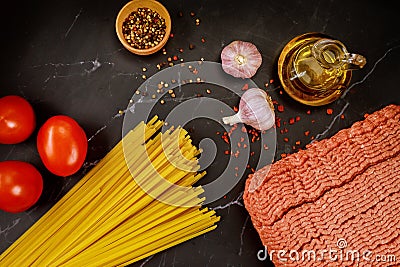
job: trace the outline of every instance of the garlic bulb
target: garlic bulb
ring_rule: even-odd
[[[275,125],[275,116],[273,104],[271,99],[269,95],[264,91],[260,89],[256,88],[252,88],[247,90],[242,96],[240,100],[238,112],[234,115],[229,117],[225,117],[222,119],[224,123],[232,125],[241,122],[245,124],[249,125],[256,129],[261,130],[267,130]]]
[[[257,48],[254,44],[248,42],[240,41],[234,41],[223,49],[221,53],[222,67],[226,73],[238,78],[250,78],[254,76],[258,69],[261,65],[262,61],[262,57]]]

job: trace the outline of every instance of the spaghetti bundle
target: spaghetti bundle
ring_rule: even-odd
[[[155,117],[147,124],[142,122],[132,130],[49,211],[0,256],[0,266],[123,266],[137,261],[182,242],[203,234],[216,228],[215,224],[219,219],[214,212],[200,206],[204,199],[198,196],[203,192],[202,187],[192,187],[206,172],[198,173],[199,166],[196,157],[200,152],[192,143],[186,131],[181,128],[171,129],[162,134],[159,130],[164,123]],[[182,164],[188,168],[177,168]]]

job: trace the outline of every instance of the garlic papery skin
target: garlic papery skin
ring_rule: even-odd
[[[261,65],[262,61],[262,57],[260,53],[255,45],[249,42],[241,41],[234,41],[223,49],[221,53],[222,67],[224,71],[228,74],[238,78],[250,78],[254,76]]]
[[[234,116],[225,117],[222,119],[225,124],[233,125],[237,123],[243,123],[253,127],[254,128],[262,131],[267,130],[271,128],[275,125],[275,116],[273,104],[271,99],[269,95],[264,91],[258,88],[253,88],[247,90],[242,96],[240,100],[238,112]]]

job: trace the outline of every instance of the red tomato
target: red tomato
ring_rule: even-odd
[[[8,212],[17,213],[27,210],[37,202],[42,192],[43,184],[42,176],[34,166],[28,163],[20,161],[5,161],[0,163],[0,209]]]
[[[49,118],[40,129],[37,138],[37,146],[39,154],[44,164],[49,171],[56,175],[65,177],[76,173],[82,166],[86,157],[88,144],[86,135],[84,131],[75,120],[67,116],[60,115]]]
[[[0,98],[0,143],[5,144],[14,144],[19,143],[24,141],[31,135],[34,130],[35,126],[35,115],[32,107],[28,101],[23,98],[18,96],[11,95]]]

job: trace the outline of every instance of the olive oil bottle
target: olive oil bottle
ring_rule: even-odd
[[[278,61],[278,75],[284,89],[292,98],[306,105],[317,106],[328,104],[337,99],[348,86],[350,82],[352,70],[359,69],[365,65],[366,59],[362,55],[348,53],[346,48],[341,42],[337,41],[322,33],[307,33],[294,38],[286,45],[282,51]]]

